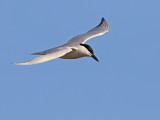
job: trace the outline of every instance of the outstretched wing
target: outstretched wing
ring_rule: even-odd
[[[105,19],[103,17],[101,20],[101,23],[97,26],[88,31],[87,33],[79,35],[76,36],[67,41],[67,45],[69,42],[69,44],[80,43],[85,43],[87,40],[97,36],[103,35],[105,33],[109,31],[109,26]]]
[[[58,58],[72,51],[72,49],[68,47],[56,47],[58,48],[54,48],[49,52],[48,50],[48,53],[42,56],[38,57],[26,62],[20,63],[13,63],[11,64],[20,65],[29,65],[42,63],[53,59]],[[37,54],[35,53],[34,53],[32,54]]]
[[[55,52],[55,51],[63,49],[63,46],[58,46],[60,47],[57,47],[49,49],[43,51],[32,53],[29,54],[31,55],[44,55]]]

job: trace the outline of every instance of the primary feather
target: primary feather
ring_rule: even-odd
[[[101,23],[97,26],[91,29],[86,33],[78,35],[74,37],[67,41],[67,43],[71,44],[78,43],[84,43],[88,40],[94,37],[102,35],[107,32],[109,31],[109,26],[105,19],[103,17],[101,20]]]
[[[29,61],[28,61],[21,63],[14,63],[12,64],[21,65],[29,65],[41,63],[54,59],[62,56],[66,54],[67,53],[68,53],[72,51],[72,49],[68,47],[57,47],[59,48],[54,48],[56,49],[52,50],[52,52],[47,52],[49,53],[42,56],[36,58]],[[32,53],[35,54],[40,54],[38,53]]]

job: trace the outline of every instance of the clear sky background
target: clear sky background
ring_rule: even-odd
[[[0,0],[0,51],[1,55],[0,70],[0,120],[160,120],[160,11],[160,0]],[[74,36],[85,32],[99,24],[102,17],[104,17],[110,26],[110,31],[106,34],[87,41],[87,44],[91,45],[100,62],[97,62],[89,57],[72,60],[56,59],[42,64],[27,66],[18,66],[10,64],[12,62],[23,62],[36,57],[27,54],[30,53],[48,49],[62,44],[69,39]]]

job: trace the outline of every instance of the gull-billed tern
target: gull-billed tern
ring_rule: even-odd
[[[88,40],[94,37],[102,35],[110,30],[108,24],[104,18],[102,18],[100,24],[97,26],[93,28],[87,32],[83,34],[78,35],[74,37],[69,40],[64,44],[61,46],[56,47],[54,48],[39,52],[33,53],[30,54],[33,55],[42,55],[42,56],[32,59],[32,60],[20,63],[14,63],[12,64],[21,65],[29,65],[42,63],[56,58],[69,59],[74,59],[84,57],[91,57],[98,61],[97,57],[94,54],[94,52],[90,45],[84,44],[87,40]]]

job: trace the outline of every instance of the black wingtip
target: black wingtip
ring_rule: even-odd
[[[101,26],[105,21],[104,17],[102,17],[101,20],[100,24],[97,26]]]
[[[106,22],[105,18],[103,17],[102,16],[101,23],[103,23],[105,21]]]
[[[105,20],[103,16],[101,20],[101,21]]]

